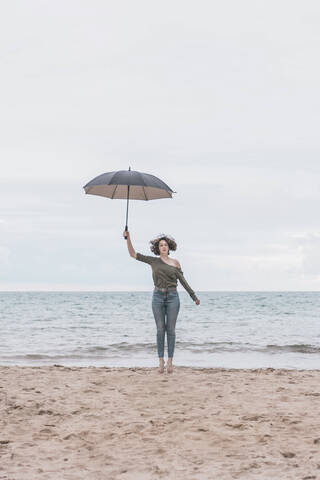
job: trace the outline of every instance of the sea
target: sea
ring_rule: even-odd
[[[39,366],[49,365],[113,367],[153,367],[158,365],[156,342],[156,328],[151,306],[152,292],[106,292],[0,292],[0,365]],[[179,291],[180,309],[176,325],[176,337],[174,364],[180,366],[246,369],[265,368],[320,369],[320,292],[196,292],[202,304],[197,306],[185,291]],[[165,360],[167,356],[167,345],[165,345]]]

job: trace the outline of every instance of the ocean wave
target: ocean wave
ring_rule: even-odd
[[[291,352],[302,353],[315,354],[320,353],[320,346],[316,346],[308,344],[292,344],[288,345],[267,345],[266,348],[269,352],[279,353],[284,352],[282,353]]]
[[[128,355],[138,353],[155,354],[157,350],[156,343],[139,343],[135,344],[123,342],[102,346],[80,347],[68,352],[52,354],[36,353],[5,355],[0,355],[0,361],[24,361],[22,360],[38,362],[40,361],[49,362],[60,362],[64,360],[93,360],[110,359],[114,357],[123,357]],[[278,354],[296,353],[311,354],[320,354],[320,346],[305,344],[299,344],[277,345],[273,344],[263,345],[235,342],[211,342],[199,343],[176,341],[176,349],[182,352],[189,352],[195,354],[209,353],[213,354],[234,353],[252,353],[256,352],[273,355]]]

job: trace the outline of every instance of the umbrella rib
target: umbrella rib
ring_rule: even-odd
[[[114,199],[114,195],[116,190],[118,186],[119,185],[116,185],[111,197],[111,199]]]
[[[144,189],[144,185],[142,188],[145,196],[145,200],[148,200]]]

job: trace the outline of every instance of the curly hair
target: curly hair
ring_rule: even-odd
[[[170,251],[170,250],[175,251],[177,248],[177,244],[174,238],[169,235],[167,235],[162,233],[148,243],[152,244],[151,245],[150,250],[156,255],[160,255],[159,244],[161,240],[165,240],[167,243],[169,248],[168,252],[168,256]]]

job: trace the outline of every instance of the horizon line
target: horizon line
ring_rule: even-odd
[[[149,293],[154,291],[152,290],[0,290],[0,293],[56,293]],[[320,290],[283,290],[278,290],[197,290],[198,293],[232,292],[239,293],[250,293],[261,292],[270,293],[274,292],[293,293],[299,293],[303,292],[310,293],[320,293]],[[183,290],[178,292],[189,294]]]

